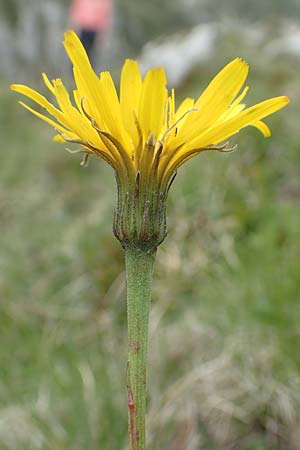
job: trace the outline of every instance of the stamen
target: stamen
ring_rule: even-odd
[[[192,108],[188,110],[179,118],[168,128],[162,137],[160,141],[163,143],[166,138],[174,128],[178,127],[177,126],[186,116],[192,112],[196,112],[199,111],[199,108]],[[176,132],[177,135],[177,131]]]

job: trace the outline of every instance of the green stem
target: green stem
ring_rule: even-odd
[[[145,425],[146,403],[146,373],[148,329],[151,295],[152,278],[155,255],[155,251],[150,252],[141,250],[136,248],[127,248],[125,251],[127,283],[127,303],[128,325],[128,355],[127,378],[128,415],[130,450],[145,450]]]

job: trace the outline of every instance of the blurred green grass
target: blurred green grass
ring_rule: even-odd
[[[299,437],[300,337],[299,327],[300,307],[299,246],[300,234],[299,127],[300,111],[295,101],[288,108],[267,120],[273,131],[272,139],[265,139],[254,129],[247,129],[231,140],[240,146],[235,153],[228,155],[208,153],[191,161],[180,170],[170,195],[168,211],[169,236],[158,252],[154,288],[149,361],[149,450],[217,449],[260,450],[297,450]],[[0,213],[1,221],[0,288],[1,332],[0,355],[0,441],[2,450],[82,450],[108,450],[127,449],[127,430],[125,386],[126,349],[126,313],[123,257],[121,249],[110,231],[116,193],[112,172],[99,160],[92,160],[88,168],[81,168],[77,157],[64,153],[63,147],[51,142],[52,131],[18,107],[16,97],[2,85],[0,93],[0,123],[2,142],[0,173]],[[299,99],[300,87],[293,72],[279,63],[267,68],[261,60],[251,73],[249,103],[283,93]],[[180,95],[195,95],[221,65],[212,60],[205,71],[201,67],[187,81]]]

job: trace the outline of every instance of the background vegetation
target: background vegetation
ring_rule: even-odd
[[[287,56],[268,60],[246,40],[230,31],[209,60],[192,71],[179,90],[179,96],[197,96],[215,72],[227,61],[238,54],[245,57],[251,65],[249,104],[271,96],[288,94],[293,100],[289,107],[268,120],[274,135],[266,140],[254,129],[247,129],[231,140],[239,149],[231,155],[207,153],[191,161],[181,169],[170,193],[168,213],[169,236],[159,250],[155,273],[149,360],[149,450],[299,450],[300,434],[300,361],[299,352],[300,282],[299,251],[300,177],[299,130],[300,112],[298,101],[300,92],[298,59]],[[92,160],[86,170],[79,166],[79,160],[51,141],[53,133],[17,105],[17,98],[2,82],[0,90],[0,131],[2,142],[0,173],[0,450],[125,450],[127,446],[127,429],[125,383],[126,353],[126,312],[123,254],[111,231],[112,214],[115,203],[115,183],[110,169],[99,160]]]

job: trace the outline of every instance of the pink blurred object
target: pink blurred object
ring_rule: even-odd
[[[82,29],[93,31],[99,31],[107,29],[110,24],[112,4],[111,6],[111,0],[73,0],[70,11],[70,20],[77,26]]]

